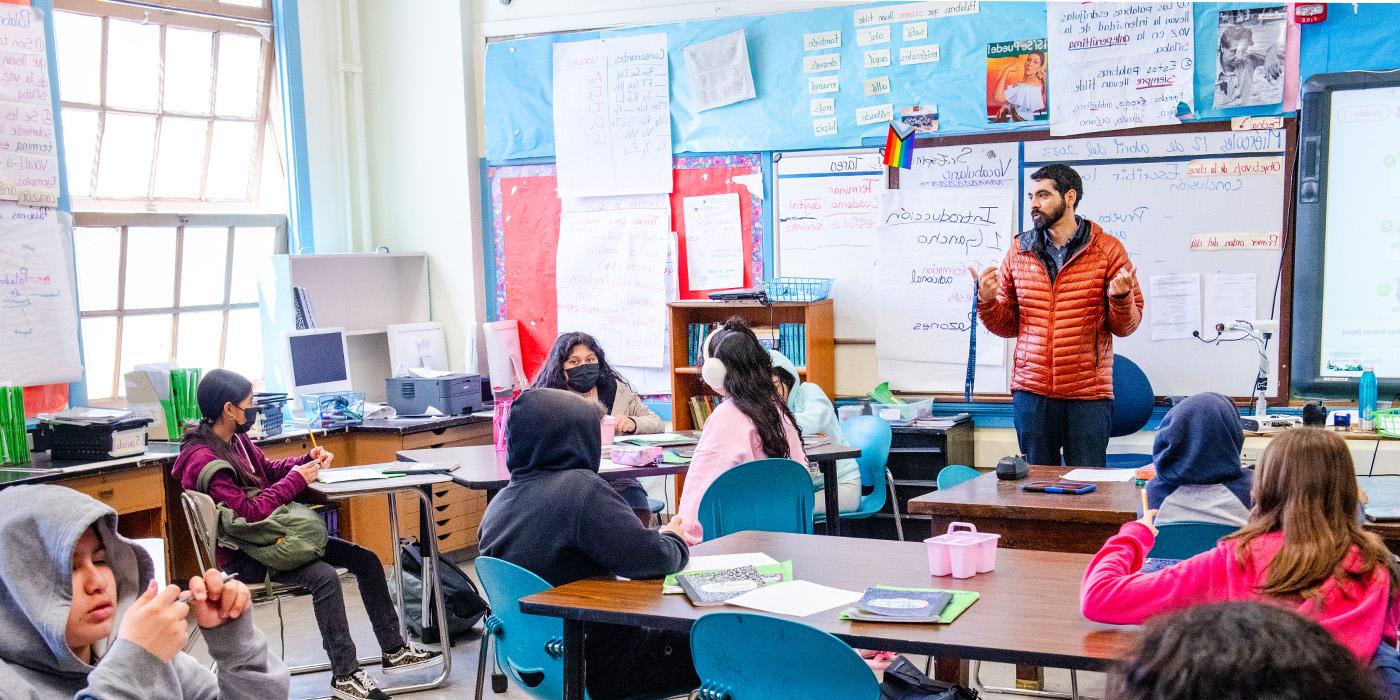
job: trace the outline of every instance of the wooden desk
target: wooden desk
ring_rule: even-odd
[[[1136,638],[1136,627],[1111,626],[1090,622],[1079,613],[1079,583],[1091,557],[1076,554],[1001,550],[996,571],[963,580],[928,575],[926,548],[922,544],[793,534],[742,532],[707,542],[692,549],[694,555],[763,552],[779,560],[792,560],[796,578],[857,592],[874,585],[928,586],[977,591],[983,597],[950,625],[866,623],[839,620],[837,608],[796,620],[835,635],[855,647],[1013,663],[1027,663],[1086,670],[1102,670],[1126,654]],[[583,698],[583,641],[589,624],[599,622],[687,631],[698,617],[717,608],[696,608],[682,595],[661,595],[659,581],[624,581],[590,578],[526,597],[520,603],[522,612],[564,618],[565,698]]]
[[[454,483],[470,489],[486,491],[488,495],[503,488],[509,483],[510,477],[504,454],[496,452],[494,445],[447,448],[432,450],[404,450],[397,453],[397,460],[408,462],[440,462],[455,463],[459,465],[450,475]],[[688,468],[689,464],[663,464],[638,467],[615,464],[604,458],[598,472],[604,479],[635,478],[684,474]]]
[[[1092,554],[1126,522],[1137,519],[1140,498],[1134,481],[1097,483],[1097,491],[1082,495],[1051,494],[1020,491],[1020,486],[1034,480],[1056,479],[1068,471],[1067,467],[1031,466],[1029,479],[1006,481],[997,479],[994,473],[988,473],[948,489],[935,491],[908,501],[910,512],[931,516],[931,534],[942,534],[951,522],[971,522],[981,531],[1002,534],[1000,545],[1004,548]]]

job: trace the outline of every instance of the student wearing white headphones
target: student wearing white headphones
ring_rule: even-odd
[[[772,380],[770,356],[744,321],[736,317],[731,319],[707,338],[702,348],[704,358],[701,375],[706,384],[724,399],[707,420],[687,474],[678,510],[686,525],[687,533],[700,538],[704,534],[698,520],[698,506],[707,488],[722,473],[740,464],[759,459],[782,457],[808,464],[793,414],[778,393]]]

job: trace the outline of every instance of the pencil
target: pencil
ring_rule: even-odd
[[[1149,509],[1147,496],[1145,488],[1140,490],[1141,510],[1142,517],[1146,517]]]
[[[193,599],[193,593],[187,590],[177,596],[177,602],[188,603]],[[222,580],[224,583],[239,577],[237,572],[232,574],[221,572]]]
[[[314,434],[314,429],[309,429],[308,432],[313,449],[318,447]]]

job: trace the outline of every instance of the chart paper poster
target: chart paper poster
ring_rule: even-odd
[[[71,217],[46,207],[30,207],[11,202],[0,202],[0,358],[0,383],[24,386],[79,381],[83,376],[78,350],[77,305],[73,293],[70,233]]]
[[[665,361],[667,283],[665,272],[668,261],[670,208],[667,195],[646,195],[563,200],[556,262],[558,325],[560,332],[583,331],[595,336],[606,350],[611,364],[633,367],[662,367]]]
[[[1229,107],[1278,104],[1283,102],[1286,46],[1287,10],[1285,6],[1220,11],[1219,18],[1214,107]]]
[[[687,276],[689,289],[728,289],[742,286],[744,261],[739,199],[738,193],[686,197],[682,202],[687,242]]]
[[[1049,67],[1046,53],[1047,43],[1045,39],[1030,39],[989,44],[987,51],[987,114],[989,123],[1003,123],[1047,120],[1049,115],[1046,84]]]
[[[51,207],[56,205],[59,191],[59,172],[46,46],[42,12],[30,7],[0,3],[0,87],[0,199],[15,201],[27,205]]]
[[[1056,57],[1057,69],[1050,74],[1051,132],[1055,136],[1178,123],[1182,103],[1188,112],[1194,110],[1193,72],[1194,62],[1194,26],[1190,2],[1168,3],[1047,3],[1047,25],[1049,53]]]
[[[1201,275],[1197,273],[1156,275],[1151,276],[1145,301],[1150,321],[1150,337],[1154,341],[1190,338],[1201,329]]]
[[[669,193],[672,189],[668,51],[665,34],[651,34],[555,44],[553,48],[553,106],[559,195],[563,197],[606,196],[612,195]]]

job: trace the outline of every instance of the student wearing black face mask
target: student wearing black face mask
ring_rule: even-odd
[[[553,345],[545,362],[530,388],[564,389],[601,402],[608,414],[616,419],[616,434],[647,434],[663,432],[663,420],[642,402],[626,380],[608,364],[604,351],[593,336],[579,331],[560,334]],[[611,482],[644,523],[650,523],[651,517],[646,492],[636,480],[624,479]]]
[[[256,417],[251,381],[236,373],[216,368],[203,377],[196,392],[202,419],[188,430],[171,473],[186,490],[200,490],[250,523],[260,522],[302,493],[333,460],[335,455],[318,446],[307,454],[278,461],[270,460],[246,435]],[[314,613],[332,666],[331,696],[348,700],[388,698],[359,666],[356,649],[350,633],[337,566],[354,573],[359,591],[383,654],[383,672],[395,673],[439,663],[442,655],[406,644],[399,631],[399,622],[378,557],[368,549],[335,537],[329,537],[322,558],[288,571],[271,571],[271,580],[303,587],[312,592]],[[243,581],[262,581],[269,573],[265,566],[240,551],[219,546],[215,562],[222,571],[239,574]],[[206,468],[221,462],[231,467],[216,471],[201,489],[200,479]]]

